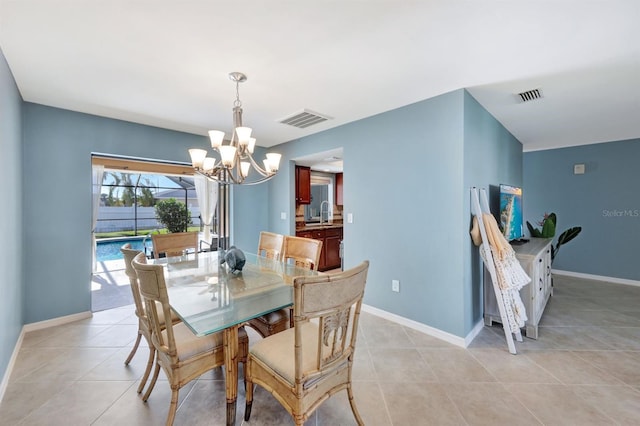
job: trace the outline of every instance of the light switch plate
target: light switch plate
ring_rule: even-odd
[[[347,223],[353,223],[353,215],[352,213],[348,213],[347,216]]]
[[[575,164],[574,167],[574,174],[584,174],[585,172],[585,164]]]
[[[286,212],[281,212],[280,216],[281,220],[286,220],[287,217]]]

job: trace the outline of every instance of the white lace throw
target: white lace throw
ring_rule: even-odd
[[[506,240],[498,228],[495,218],[490,214],[483,214],[483,221],[494,263],[498,283],[506,311],[507,318],[511,332],[515,332],[525,325],[527,318],[525,307],[520,297],[519,291],[524,285],[528,284],[531,280],[522,267],[516,257],[513,249]],[[481,246],[480,252],[486,264],[487,260]]]

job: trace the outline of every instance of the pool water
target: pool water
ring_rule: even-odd
[[[131,243],[132,249],[137,250],[144,251],[143,239],[139,238],[133,238],[129,239],[123,238],[125,239],[109,240],[104,241],[102,240],[98,240],[96,246],[96,257],[98,262],[103,261],[123,259],[123,256],[120,249],[125,243]],[[149,238],[146,242],[147,250],[150,251],[152,247],[152,243]]]

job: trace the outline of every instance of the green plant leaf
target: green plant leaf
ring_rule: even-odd
[[[555,234],[555,214],[552,213],[551,215],[544,220],[544,223],[542,229],[542,237],[545,238],[553,238]]]
[[[566,230],[561,234],[558,238],[557,246],[561,246],[559,245],[565,244],[577,237],[579,233],[580,233],[582,228],[578,226],[579,227],[573,227]]]
[[[557,223],[557,217],[555,213],[553,212],[548,215],[547,216],[547,220],[549,220],[553,223],[554,227],[554,230]]]
[[[533,237],[540,238],[542,237],[541,233],[539,229],[533,227],[529,221],[527,221],[526,224],[531,236]]]

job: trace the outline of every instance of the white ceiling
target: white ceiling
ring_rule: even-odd
[[[226,76],[231,71],[245,72],[249,80],[240,86],[245,125],[252,126],[259,145],[270,146],[465,87],[477,100],[522,142],[526,151],[640,137],[640,1],[485,0],[469,1],[448,0],[272,1],[78,0],[0,0],[0,45],[25,101],[204,135],[211,127],[229,131],[236,87]],[[328,115],[333,119],[303,130],[277,123],[281,119],[305,109]],[[530,103],[518,103],[515,93],[540,87],[545,97]]]
[[[343,148],[335,149],[316,153],[302,157],[294,158],[296,165],[307,166],[316,171],[334,173],[338,173],[343,171]]]

